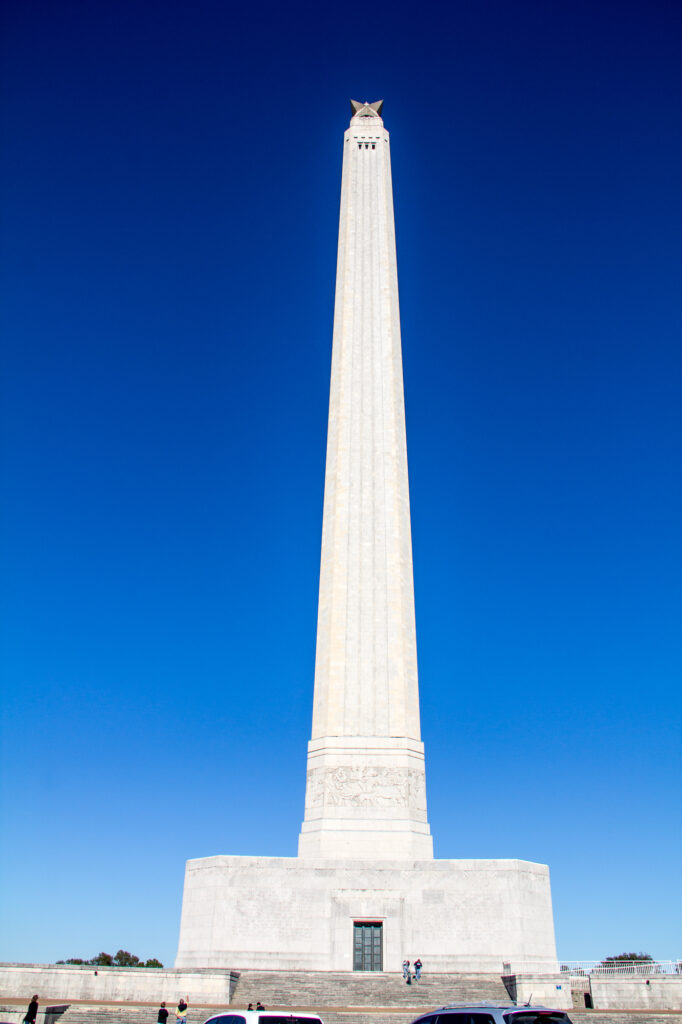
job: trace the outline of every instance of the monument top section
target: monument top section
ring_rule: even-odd
[[[383,100],[376,101],[372,103],[355,101],[351,99],[350,103],[353,118],[358,117],[368,117],[381,119],[381,115],[383,106]]]

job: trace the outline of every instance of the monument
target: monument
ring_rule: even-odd
[[[427,817],[424,752],[420,734],[410,518],[389,135],[382,122],[382,103],[352,103],[352,116],[344,141],[312,728],[308,759],[305,812],[296,858],[216,856],[187,861],[177,967],[222,967],[263,970],[364,971],[398,970],[403,957],[420,956],[433,972],[486,971],[502,973],[504,961],[522,961],[557,969],[548,867],[520,860],[435,860]]]

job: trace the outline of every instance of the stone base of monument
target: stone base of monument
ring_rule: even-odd
[[[504,962],[532,962],[551,974],[557,969],[548,866],[520,860],[458,860],[390,861],[216,856],[187,861],[179,945],[176,967],[228,967],[235,969],[363,972],[399,970],[403,959],[421,959],[427,971],[452,973],[483,972],[502,975]]]

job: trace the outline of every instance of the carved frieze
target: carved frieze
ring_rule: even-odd
[[[307,805],[310,809],[321,806],[336,807],[409,808],[426,811],[425,782],[423,770],[374,766],[338,766],[309,770],[307,778]]]

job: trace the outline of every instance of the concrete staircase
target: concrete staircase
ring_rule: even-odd
[[[485,1000],[508,1002],[509,998],[500,976],[488,974],[469,974],[463,975],[423,973],[420,981],[407,985],[400,974],[394,972],[348,973],[292,971],[269,971],[265,972],[242,970],[231,1001],[234,1007],[244,1007],[259,1000],[269,1009],[277,1007],[404,1007],[417,1008],[417,1012],[449,1003]]]

